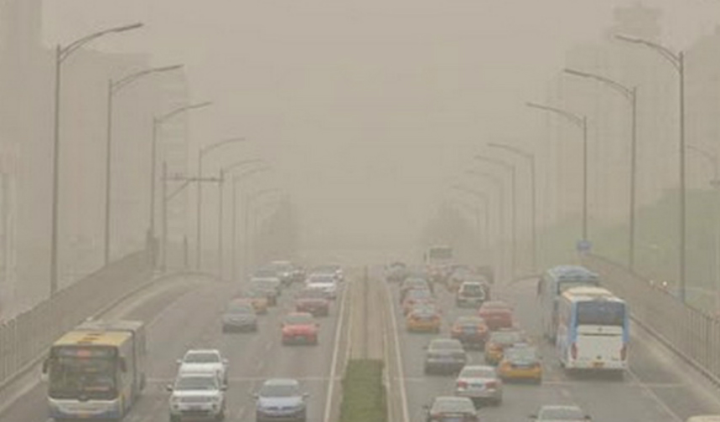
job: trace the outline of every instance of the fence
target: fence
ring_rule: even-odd
[[[150,279],[153,267],[153,253],[148,251],[141,251],[129,255],[110,264],[85,278],[58,292],[53,298],[43,301],[33,308],[0,325],[0,388],[30,365],[61,335],[88,317],[97,313],[118,298],[139,287]]]
[[[598,256],[585,256],[583,260],[584,265],[600,274],[604,285],[629,303],[633,319],[681,357],[716,383],[720,384],[720,320],[700,310],[684,304],[677,298],[641,276],[620,265]]]

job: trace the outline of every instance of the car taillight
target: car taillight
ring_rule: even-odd
[[[627,359],[627,344],[623,344],[623,345],[620,352],[620,356],[623,361]]]
[[[576,343],[573,343],[571,346],[571,355],[572,359],[577,359],[578,352]]]
[[[464,389],[468,387],[468,383],[465,381],[458,381],[457,384],[457,388],[459,388]]]

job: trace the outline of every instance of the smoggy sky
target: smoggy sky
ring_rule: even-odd
[[[598,43],[612,22],[612,7],[632,5],[636,1],[582,0],[380,0],[356,1],[280,0],[46,0],[45,39],[48,43],[65,42],[107,26],[142,21],[147,29],[98,42],[94,48],[112,51],[146,51],[156,65],[184,63],[194,100],[214,100],[213,111],[193,117],[192,141],[202,144],[241,133],[257,142],[247,153],[267,156],[279,173],[278,183],[297,198],[307,230],[378,236],[415,236],[436,206],[442,188],[484,141],[510,138],[521,139],[527,135],[517,110],[525,100],[544,94],[547,82],[563,67],[567,50],[580,43]],[[720,0],[656,0],[643,3],[663,9],[664,43],[677,49],[714,30],[720,11]]]

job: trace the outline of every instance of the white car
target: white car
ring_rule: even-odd
[[[169,400],[170,422],[179,422],[185,419],[199,419],[221,421],[225,419],[225,393],[226,387],[221,385],[217,377],[211,373],[180,373],[173,384],[166,387],[172,393]]]
[[[330,299],[334,299],[337,297],[338,283],[337,279],[331,275],[321,274],[311,274],[306,281],[306,289],[317,289],[322,291]]]
[[[477,405],[483,401],[487,401],[498,406],[502,401],[503,393],[503,386],[502,382],[498,376],[494,367],[483,365],[478,365],[474,366],[465,366],[460,373],[456,381],[456,388],[455,395],[470,398]]]
[[[180,366],[178,372],[179,375],[188,374],[204,374],[209,373],[215,375],[223,385],[227,385],[228,379],[228,362],[217,349],[197,349],[187,351],[182,360],[177,361]]]

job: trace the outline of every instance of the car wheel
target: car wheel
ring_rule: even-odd
[[[224,409],[216,416],[215,420],[219,422],[221,422],[225,420],[225,411]]]
[[[170,422],[180,422],[180,417],[175,415],[170,415]]]

